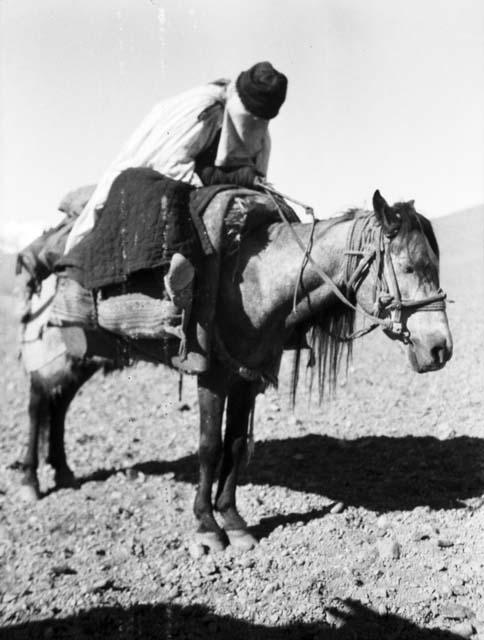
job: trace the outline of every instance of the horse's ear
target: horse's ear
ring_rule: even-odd
[[[397,215],[395,215],[393,208],[389,205],[378,190],[376,190],[373,196],[373,208],[376,217],[382,227],[385,234],[392,235],[397,231],[400,225],[400,221]]]
[[[388,204],[381,194],[379,190],[378,189],[374,192],[373,199],[373,207],[376,214],[378,215],[378,213],[382,211],[385,207],[388,207]]]
[[[387,219],[387,212],[390,208],[388,204],[381,194],[379,190],[375,190],[373,197],[373,207],[375,215],[382,226],[385,226]]]

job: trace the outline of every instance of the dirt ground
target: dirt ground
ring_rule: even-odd
[[[81,482],[81,489],[51,492],[52,470],[42,467],[41,478],[46,495],[38,504],[25,506],[15,498],[20,476],[15,464],[23,457],[27,434],[27,380],[16,358],[15,329],[9,297],[2,298],[0,466],[0,638],[151,639],[361,639],[456,640],[463,637],[484,638],[484,446],[482,423],[484,367],[484,301],[481,224],[479,217],[470,215],[466,230],[449,218],[436,224],[443,253],[443,285],[456,303],[448,306],[454,340],[455,357],[442,372],[419,375],[410,371],[398,346],[379,334],[362,339],[356,348],[348,379],[342,378],[336,396],[320,405],[301,392],[294,415],[289,408],[285,366],[279,392],[271,390],[257,402],[255,455],[243,475],[238,493],[240,508],[261,543],[248,553],[226,551],[194,560],[187,549],[194,526],[192,504],[197,476],[197,405],[194,381],[186,379],[182,403],[177,398],[178,377],[168,370],[144,364],[104,377],[98,373],[75,399],[67,422],[67,450],[70,463]]]

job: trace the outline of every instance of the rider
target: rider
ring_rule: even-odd
[[[102,209],[113,181],[123,170],[132,167],[150,167],[167,176],[197,186],[230,183],[246,187],[254,186],[256,176],[266,176],[270,151],[269,120],[277,115],[286,95],[287,79],[268,62],[262,62],[239,74],[235,82],[221,80],[190,90],[156,105],[134,133],[101,179],[88,203],[74,225],[66,246],[68,252],[94,225],[97,211]]]
[[[276,116],[286,97],[287,78],[268,62],[260,62],[239,74],[235,81],[219,80],[193,89],[158,103],[134,133],[102,177],[82,212],[75,222],[67,239],[65,251],[69,251],[93,228],[97,217],[103,208],[113,181],[124,170],[131,167],[150,167],[167,176],[198,187],[216,184],[233,184],[244,187],[253,187],[266,176],[270,151],[269,120]],[[169,281],[176,290],[177,271],[186,280],[186,266],[177,253],[178,260]],[[35,273],[27,285],[30,291],[46,274]]]

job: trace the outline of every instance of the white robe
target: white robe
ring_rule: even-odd
[[[218,131],[222,130],[216,166],[234,166],[234,153],[240,157],[234,144],[234,134],[225,135],[223,123],[227,119],[225,106],[231,93],[226,84],[216,84],[204,85],[158,103],[135,131],[129,140],[101,178],[93,194],[75,223],[68,237],[65,252],[69,251],[94,227],[97,211],[103,207],[112,184],[118,175],[125,169],[135,167],[149,167],[167,176],[199,187],[202,183],[195,171],[195,158],[212,143]],[[265,125],[265,134],[252,158],[255,166],[262,174],[266,176],[270,147],[270,138]],[[225,151],[225,157],[219,157],[221,146]]]

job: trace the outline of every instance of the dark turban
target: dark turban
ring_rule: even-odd
[[[273,118],[278,114],[279,110],[285,99],[287,88],[287,79],[285,75],[275,70],[271,63],[267,62],[261,62],[256,64],[249,69],[240,73],[236,81],[236,88],[239,96],[244,106],[251,114],[264,119],[269,119]]]

